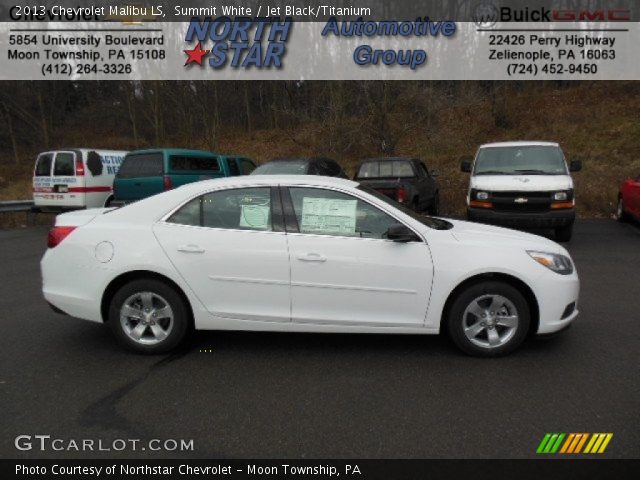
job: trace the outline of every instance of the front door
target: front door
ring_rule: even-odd
[[[289,207],[285,209],[288,216],[287,223],[291,269],[291,297],[292,321],[302,323],[371,326],[419,326],[424,324],[433,275],[432,261],[428,246],[422,241],[397,243],[384,238],[389,226],[400,222],[372,204],[342,192],[326,189],[303,187],[290,187],[282,193]]]

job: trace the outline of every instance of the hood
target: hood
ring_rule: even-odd
[[[552,191],[565,190],[573,188],[573,182],[570,175],[475,175],[471,177],[470,188],[481,190],[494,191]]]
[[[486,245],[489,243],[495,247],[501,246],[522,248],[524,250],[533,250],[568,255],[565,249],[557,243],[544,237],[511,229],[471,222],[456,220],[446,219],[455,226],[450,231],[457,241],[470,244],[476,242]]]

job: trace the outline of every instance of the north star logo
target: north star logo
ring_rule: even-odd
[[[184,40],[191,45],[197,40],[197,44],[191,48],[183,50],[187,57],[183,66],[188,67],[194,64],[203,66],[205,57],[210,68],[219,69],[229,66],[233,68],[281,68],[285,50],[285,45],[289,38],[292,21],[291,17],[286,17],[283,22],[278,17],[268,18],[260,18],[238,17],[234,19],[227,17],[219,17],[215,19],[206,18],[202,21],[192,17]],[[210,49],[203,47],[209,41],[214,42]]]

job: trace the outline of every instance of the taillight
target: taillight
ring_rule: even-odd
[[[70,226],[53,226],[49,231],[48,235],[47,244],[48,248],[53,248],[60,244],[76,227]]]
[[[78,176],[83,176],[85,175],[85,171],[84,164],[82,160],[83,159],[76,159],[75,166],[75,175]]]
[[[402,187],[399,187],[397,191],[397,201],[400,203],[405,203],[407,199],[407,192],[406,188]]]
[[[173,187],[172,181],[170,176],[165,175],[163,179],[164,190],[171,190]]]

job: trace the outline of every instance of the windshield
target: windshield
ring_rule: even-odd
[[[520,174],[557,175],[566,175],[567,171],[563,153],[558,146],[519,146],[517,147],[491,147],[481,148],[475,161],[474,175],[516,175]]]
[[[250,174],[255,175],[262,175],[285,174],[307,174],[307,162],[303,160],[293,161],[281,161],[269,162],[259,166]]]
[[[403,160],[397,161],[387,161],[369,161],[362,164],[358,172],[357,178],[401,178],[414,177],[415,175],[411,163],[408,161]]]
[[[361,184],[356,188],[369,194],[399,210],[428,227],[439,230],[447,230],[452,228],[453,224],[442,219],[420,214],[410,209],[404,205],[395,201],[383,194],[369,187],[368,187]]]

